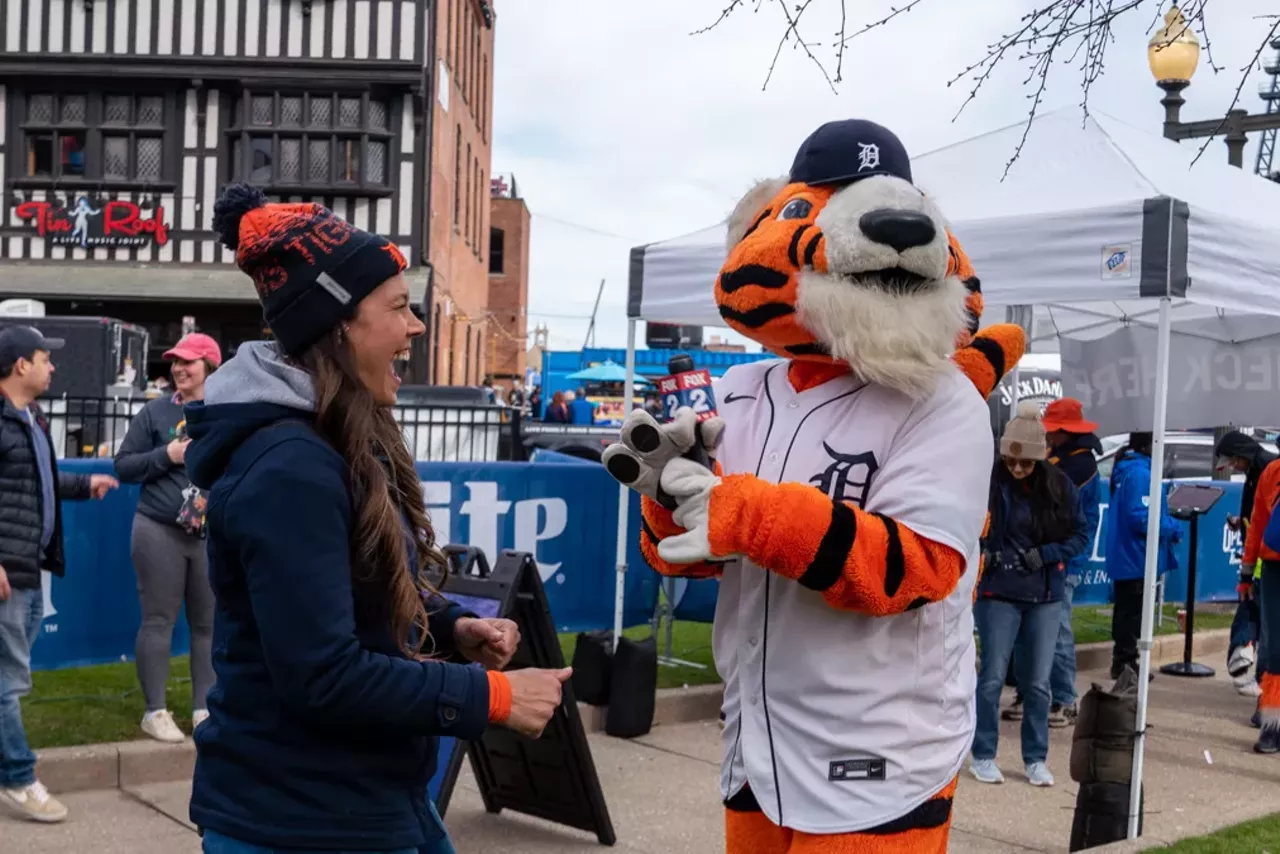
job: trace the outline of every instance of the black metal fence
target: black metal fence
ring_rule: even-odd
[[[393,407],[395,417],[402,425],[406,441],[415,460],[422,462],[456,461],[460,462],[521,461],[527,458],[522,436],[523,416],[519,410],[497,406],[411,404]],[[63,458],[112,458],[127,433],[132,418],[149,401],[144,398],[89,398],[59,397],[41,400],[40,404],[48,421],[56,452]]]

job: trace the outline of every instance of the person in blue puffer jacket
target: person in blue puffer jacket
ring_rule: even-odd
[[[999,733],[999,702],[1013,648],[1018,645],[1017,684],[1024,701],[1021,732],[1022,756],[1028,781],[1035,786],[1051,786],[1055,782],[1046,765],[1050,703],[1050,681],[1066,579],[1066,563],[1087,549],[1090,536],[1076,490],[1069,477],[1045,460],[1050,453],[1036,403],[1023,403],[1004,431],[990,489],[990,526],[983,544],[984,562],[973,611],[980,641],[980,668],[976,701],[977,721],[970,771],[974,778],[983,783],[1001,783],[1004,777],[995,762]]]
[[[1113,644],[1112,679],[1118,679],[1124,667],[1138,670],[1138,643],[1141,624],[1148,524],[1153,433],[1149,432],[1130,433],[1128,444],[1117,453],[1110,480],[1110,509],[1106,535],[1106,569],[1113,583],[1114,595],[1112,630]],[[1173,546],[1182,540],[1180,524],[1168,513],[1167,496],[1161,501],[1159,574],[1178,568]]]

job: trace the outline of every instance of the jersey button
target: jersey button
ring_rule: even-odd
[[[769,460],[772,462],[777,462],[779,458],[778,453],[774,452],[769,455]]]
[[[758,639],[753,636],[749,638],[749,645],[755,647],[758,643]]]
[[[797,409],[799,406],[798,401],[792,400],[787,404],[788,408],[793,409]]]

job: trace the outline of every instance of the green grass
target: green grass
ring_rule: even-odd
[[[1280,854],[1280,813],[1269,817],[1231,827],[1210,835],[1187,839],[1171,846],[1157,849],[1164,854]]]
[[[29,742],[36,748],[129,740],[142,737],[138,726],[145,709],[132,661],[33,673],[33,694],[24,700],[23,711]],[[677,621],[673,627],[672,657],[706,666],[702,668],[659,665],[658,685],[661,689],[719,682],[712,660],[710,625]],[[187,657],[174,657],[167,693],[167,704],[180,727],[189,732],[191,712],[189,666]],[[1083,606],[1075,608],[1073,624],[1078,644],[1110,640],[1110,606]],[[1196,615],[1197,631],[1228,627],[1233,613],[1220,607],[1204,606]],[[1157,634],[1177,634],[1176,605],[1166,605],[1164,625],[1157,625]],[[563,633],[559,638],[566,663],[571,662],[577,635]],[[628,638],[641,639],[651,634],[649,626],[638,626],[624,632]],[[665,627],[658,632],[658,654],[666,655]]]
[[[1077,645],[1111,641],[1111,605],[1106,605],[1075,607],[1073,614],[1073,629]],[[1195,631],[1199,632],[1230,627],[1235,609],[1234,604],[1227,608],[1222,605],[1198,605],[1195,617]],[[1181,606],[1176,604],[1166,604],[1163,609],[1165,619],[1155,625],[1155,635],[1181,634],[1177,620],[1177,612]]]
[[[29,742],[33,748],[109,742],[143,738],[139,725],[145,709],[133,661],[32,673],[33,687],[31,695],[23,700],[23,716]],[[173,657],[167,691],[167,706],[180,728],[189,733],[191,721],[191,692],[188,657]]]

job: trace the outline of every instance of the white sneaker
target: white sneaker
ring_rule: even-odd
[[[1240,677],[1247,674],[1255,662],[1255,647],[1251,644],[1247,644],[1237,648],[1232,654],[1228,663],[1228,672],[1233,677]]]
[[[993,759],[972,759],[969,769],[971,775],[980,782],[990,784],[1000,784],[1004,782],[1004,777]]]
[[[193,712],[192,724],[193,722],[193,731],[202,723],[209,718],[209,712],[205,709],[198,709]]]
[[[1232,680],[1238,693],[1243,696],[1256,698],[1261,696],[1261,689],[1255,678],[1246,673],[1244,677],[1238,677]]]
[[[25,787],[14,789],[0,788],[0,801],[8,804],[31,820],[48,823],[60,822],[67,817],[68,812],[66,807],[49,793],[42,783],[36,781]]]
[[[1054,779],[1044,762],[1034,762],[1025,766],[1028,781],[1031,785],[1041,787],[1050,787],[1054,785]]]
[[[166,710],[160,710],[147,713],[142,720],[141,728],[145,734],[161,742],[174,743],[182,743],[185,739],[185,735],[176,724],[171,714]]]

